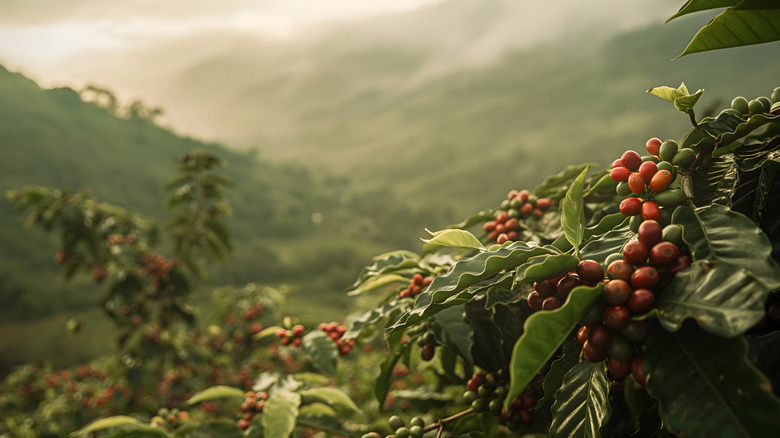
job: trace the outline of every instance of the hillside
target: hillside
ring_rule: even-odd
[[[252,154],[232,151],[221,146],[178,136],[144,119],[120,118],[94,104],[82,101],[78,93],[68,88],[44,90],[25,77],[0,68],[0,95],[4,95],[4,104],[0,110],[0,142],[3,146],[4,158],[0,163],[0,188],[2,192],[29,184],[88,191],[96,198],[151,216],[162,224],[166,218],[163,186],[174,174],[176,156],[196,147],[214,151],[228,163],[223,172],[237,184],[227,195],[235,212],[231,223],[237,248],[231,258],[213,270],[212,281],[216,284],[256,281],[272,283],[288,282],[301,287],[301,298],[334,303],[373,253],[402,247],[414,249],[425,226],[433,222],[443,224],[453,219],[430,213],[414,212],[385,196],[353,195],[347,179],[316,177],[309,170],[296,166],[272,164],[256,159]],[[1,202],[0,209],[0,308],[5,318],[28,319],[61,311],[91,307],[98,298],[97,291],[85,282],[62,286],[57,276],[53,242],[40,235],[40,230],[22,231],[22,218],[10,216],[11,203]],[[315,212],[323,217],[322,223],[314,224],[311,219]],[[292,253],[305,247],[303,258],[294,258]]]

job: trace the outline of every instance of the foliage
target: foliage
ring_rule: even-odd
[[[86,271],[108,291],[102,305],[120,331],[117,353],[76,369],[55,371],[49,365],[20,367],[3,382],[0,408],[9,413],[0,424],[0,433],[16,436],[171,436],[300,437],[323,436],[466,437],[538,434],[553,436],[770,436],[780,429],[776,343],[780,325],[778,217],[771,202],[778,195],[777,153],[780,148],[780,86],[768,98],[738,99],[717,116],[697,119],[693,110],[703,91],[691,95],[685,87],[656,87],[651,91],[687,115],[693,127],[679,139],[646,141],[647,156],[629,149],[608,169],[594,172],[589,164],[568,167],[531,190],[512,190],[495,208],[478,213],[427,238],[421,252],[397,251],[378,255],[349,288],[358,308],[342,322],[323,323],[315,330],[280,312],[286,291],[254,285],[217,288],[213,295],[216,310],[210,325],[199,323],[190,300],[203,278],[205,262],[223,257],[231,249],[231,238],[221,219],[229,211],[220,191],[229,182],[212,169],[221,162],[215,155],[195,150],[184,156],[168,205],[177,214],[161,234],[172,239],[171,256],[162,255],[153,221],[78,194],[34,187],[8,193],[19,212],[28,212],[27,224],[61,232],[59,260],[67,278]],[[700,6],[720,2],[689,2],[686,13]]]

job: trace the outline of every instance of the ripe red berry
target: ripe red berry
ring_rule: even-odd
[[[534,289],[542,298],[546,298],[553,295],[556,291],[551,283],[547,280],[542,281],[533,283]]]
[[[670,275],[674,275],[679,272],[687,268],[691,265],[692,261],[691,257],[687,255],[680,255],[674,265],[667,269],[667,271]]]
[[[524,203],[520,208],[519,212],[521,216],[526,216],[531,213],[534,209],[534,206],[530,203]]]
[[[607,282],[604,288],[604,300],[611,305],[622,305],[627,301],[631,292],[631,288],[627,281],[620,279],[614,279]]]
[[[421,356],[422,360],[427,361],[431,360],[433,357],[435,353],[435,345],[433,344],[427,344],[422,347],[421,354]]]
[[[632,274],[630,283],[633,288],[636,289],[642,288],[651,289],[659,283],[660,277],[656,269],[651,266],[644,266],[639,268]]]
[[[623,248],[622,253],[626,261],[631,264],[635,266],[640,266],[644,265],[647,259],[649,252],[647,246],[643,243],[639,241],[630,241],[625,244]]]
[[[646,190],[646,182],[642,175],[637,172],[634,172],[629,175],[627,182],[628,182],[628,186],[631,191],[636,194],[643,194]]]
[[[495,221],[489,221],[484,224],[483,223],[483,228],[486,232],[490,232],[494,230],[495,229],[497,224],[496,223]]]
[[[647,248],[651,248],[663,240],[663,228],[657,220],[645,220],[639,225],[638,234],[638,240],[644,244]]]
[[[496,241],[497,244],[501,245],[509,241],[508,236],[506,233],[502,233],[497,236]]]
[[[605,349],[608,344],[612,334],[611,330],[607,326],[601,323],[591,326],[590,328],[587,339],[591,345],[597,348],[601,349]]]
[[[646,220],[654,220],[660,222],[662,218],[661,210],[657,203],[653,201],[647,201],[642,204],[641,209],[642,217]]]
[[[627,181],[631,173],[631,171],[625,167],[616,167],[611,170],[610,175],[611,179],[617,182],[623,182]]]
[[[578,338],[579,342],[583,343],[587,340],[589,336],[590,328],[589,326],[582,326],[579,330],[577,336],[577,340]]]
[[[548,209],[552,206],[552,202],[550,199],[546,198],[539,198],[536,202],[535,206],[538,210],[544,211]]]
[[[650,260],[651,264],[657,267],[669,267],[674,265],[679,257],[679,249],[673,242],[660,242],[652,247],[650,254]]]
[[[625,305],[632,314],[641,314],[650,310],[654,303],[654,294],[648,289],[644,288],[640,288],[632,291]]]
[[[515,231],[519,229],[520,228],[519,221],[517,218],[509,218],[504,224],[504,228],[505,232]]]
[[[600,263],[594,260],[586,260],[588,259],[580,261],[576,269],[577,275],[585,282],[598,282],[604,278],[604,271]]]
[[[587,340],[583,345],[583,357],[587,360],[593,362],[600,362],[606,359],[606,351],[602,348],[598,348],[590,344]]]
[[[555,296],[551,296],[546,298],[545,298],[542,304],[542,310],[554,310],[558,308],[562,305],[561,299]]]
[[[604,323],[607,327],[617,330],[624,328],[630,323],[630,314],[627,308],[622,306],[612,306],[606,308],[603,315]]]
[[[631,362],[622,362],[610,357],[607,360],[607,366],[610,373],[617,379],[622,379],[628,376],[631,372]]]
[[[287,331],[284,329],[279,329],[276,334],[279,339],[284,339],[287,335]]]
[[[556,286],[558,292],[562,297],[567,297],[572,290],[576,287],[582,285],[582,281],[579,276],[575,273],[569,273],[558,282]]]
[[[625,151],[621,157],[622,162],[624,163],[625,167],[632,171],[636,171],[642,163],[641,156],[636,152],[632,150],[627,150],[629,151]]]
[[[625,167],[625,165],[621,159],[615,159],[612,164],[612,168],[623,167]]]
[[[664,169],[659,171],[652,176],[649,183],[650,190],[655,193],[660,193],[666,190],[670,185],[672,181],[673,177],[670,171]]]
[[[295,325],[292,329],[292,335],[296,337],[302,336],[301,335],[304,333],[304,329],[305,330],[303,326],[299,324],[300,325]]]
[[[646,161],[641,164],[638,170],[638,172],[643,178],[645,182],[651,181],[654,176],[658,171],[657,166],[654,162],[650,161]]]
[[[634,197],[629,197],[622,200],[619,206],[619,209],[622,214],[626,216],[635,216],[640,213],[642,205],[642,201],[638,198]]]
[[[643,359],[643,355],[640,354],[635,356],[632,360],[631,365],[631,373],[635,381],[642,387],[644,387],[646,383],[646,377],[642,365]]]
[[[542,309],[542,304],[545,298],[543,298],[537,291],[532,291],[527,298],[527,302],[529,306],[532,310],[537,311]]]
[[[654,156],[658,156],[662,142],[659,138],[650,138],[646,143],[646,148],[648,152],[649,153]]]
[[[496,223],[498,224],[502,224],[506,222],[509,218],[508,213],[504,211],[501,211],[496,217]]]
[[[625,260],[616,260],[611,262],[607,268],[607,274],[608,278],[613,279],[621,279],[627,282],[629,282],[632,275],[635,269],[630,263]]]
[[[302,343],[302,342],[301,338],[297,337],[292,340],[292,344],[296,347],[299,347]]]

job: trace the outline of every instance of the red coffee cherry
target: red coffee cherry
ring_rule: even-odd
[[[607,274],[608,278],[613,279],[621,279],[627,282],[629,282],[632,275],[635,269],[630,263],[625,260],[616,260],[611,262],[607,268]]]
[[[651,248],[662,241],[663,237],[663,228],[657,220],[645,220],[639,225],[638,234],[638,240],[644,244],[647,248]]]
[[[642,288],[651,289],[659,283],[660,277],[656,269],[651,266],[644,266],[639,268],[632,274],[630,283],[633,288],[636,289]]]
[[[629,176],[627,181],[629,188],[633,193],[638,194],[643,194],[646,189],[646,184],[645,180],[642,175],[637,172],[632,172]]]
[[[666,270],[670,275],[674,275],[682,270],[686,269],[690,266],[692,262],[692,258],[687,255],[680,255],[675,264]]]
[[[654,220],[660,222],[662,218],[661,210],[657,203],[653,201],[647,201],[642,204],[641,209],[642,217],[646,220]]]
[[[657,267],[669,267],[675,264],[679,257],[679,249],[673,242],[660,242],[652,247],[650,254],[650,260],[651,264]]]
[[[542,298],[546,298],[553,295],[556,292],[554,287],[549,280],[545,280],[533,283],[534,289]]]
[[[611,305],[622,305],[627,301],[631,292],[631,288],[628,282],[620,279],[614,279],[607,282],[604,288],[604,300]]]
[[[561,299],[555,296],[551,296],[546,298],[545,298],[542,304],[542,310],[554,310],[560,307],[561,307],[562,304]]]
[[[623,167],[625,167],[625,165],[621,159],[615,159],[612,164],[612,168]]]
[[[583,345],[583,357],[587,360],[593,362],[600,362],[606,359],[606,351],[602,348],[598,348],[590,344],[587,340]]]
[[[649,251],[646,245],[640,241],[630,241],[625,244],[622,251],[624,257],[627,262],[635,266],[640,266],[644,265],[647,259]]]
[[[604,278],[604,271],[600,263],[594,260],[582,260],[578,265],[576,269],[577,273],[582,280],[586,282],[598,282]]]
[[[588,340],[590,330],[590,326],[582,326],[579,330],[577,336],[578,341],[582,343],[583,343],[587,340]]]
[[[651,181],[653,177],[658,171],[656,163],[650,161],[646,161],[641,164],[638,170],[638,172],[643,178],[645,182]]]
[[[637,171],[642,163],[641,156],[636,152],[632,150],[626,150],[621,157],[621,161],[624,163],[625,167],[632,171]]]
[[[557,289],[559,294],[564,297],[567,297],[571,291],[576,287],[582,285],[582,281],[578,275],[574,273],[570,273],[563,277],[557,284]]]
[[[610,175],[611,179],[617,182],[626,182],[631,174],[631,171],[625,167],[616,167],[611,170]]]
[[[626,216],[635,216],[640,213],[642,205],[642,201],[638,198],[634,197],[629,197],[622,200],[619,206],[619,209],[622,214]]]
[[[532,291],[527,298],[527,302],[530,308],[535,311],[542,310],[542,304],[545,298],[543,298],[537,291]]]
[[[617,379],[622,379],[630,375],[632,370],[631,365],[631,361],[626,362],[622,362],[610,357],[607,360],[607,366],[610,373]]]
[[[651,155],[656,156],[659,154],[660,148],[662,141],[658,138],[650,138],[646,143],[646,149]]]
[[[631,366],[631,373],[635,381],[642,387],[644,387],[646,383],[646,377],[642,366],[643,358],[642,354],[636,356],[632,359]]]
[[[605,349],[608,344],[612,334],[611,330],[606,326],[602,323],[591,326],[590,328],[587,339],[591,345],[597,348],[601,349]]]
[[[671,173],[667,170],[661,170],[656,173],[653,176],[650,180],[649,187],[652,192],[656,193],[660,193],[664,191],[669,187],[671,183],[673,178]]]
[[[626,303],[625,304],[626,308],[633,314],[641,314],[650,310],[654,303],[654,294],[648,289],[644,288],[640,288],[635,290],[630,294]]]
[[[630,322],[630,314],[627,308],[622,306],[613,306],[605,308],[603,319],[606,326],[616,330],[619,330],[626,327]]]

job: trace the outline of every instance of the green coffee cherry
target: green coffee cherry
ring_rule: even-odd
[[[410,426],[417,426],[421,427],[421,428],[425,426],[425,422],[423,418],[419,416],[414,416],[410,421]]]
[[[771,99],[773,103],[775,103],[780,102],[780,87],[776,87],[771,94]]]
[[[764,112],[764,104],[760,101],[758,99],[754,99],[750,101],[749,101],[748,105],[749,113],[752,115],[760,114]]]
[[[395,430],[395,434],[396,438],[409,438],[410,436],[410,430],[406,427],[401,427]]]
[[[464,393],[463,397],[464,401],[466,404],[470,404],[475,400],[479,398],[477,392],[468,390]]]
[[[484,399],[481,398],[473,401],[471,406],[474,411],[478,413],[483,412],[488,409],[488,401]]]
[[[619,333],[620,332],[613,332],[606,349],[608,356],[622,362],[626,362],[632,359],[634,355],[634,348],[632,343],[624,336]]]
[[[666,170],[670,172],[672,176],[672,181],[675,181],[677,176],[677,172],[676,168],[671,162],[667,161],[662,161],[657,164],[657,169],[658,171],[662,170]]]
[[[423,428],[420,426],[410,426],[409,429],[410,434],[410,438],[421,438],[423,435]]]
[[[686,197],[683,191],[679,189],[669,189],[657,194],[654,199],[657,204],[662,207],[674,208],[682,204],[686,199]]]
[[[389,418],[388,422],[391,429],[396,430],[404,426],[405,424],[404,420],[400,417],[395,415]]]
[[[616,191],[618,195],[623,196],[627,196],[631,194],[632,192],[627,183],[628,182],[619,182],[616,187]]]
[[[765,96],[761,96],[756,99],[757,100],[762,103],[763,107],[763,113],[767,113],[770,112],[772,104],[771,100],[767,97]]]
[[[685,148],[678,151],[674,156],[672,160],[672,164],[682,167],[687,167],[691,165],[695,160],[696,154],[693,150],[688,148]]]
[[[657,164],[660,160],[656,157],[651,155],[643,155],[645,156],[641,156],[641,158],[642,162],[651,161]]]
[[[622,253],[618,252],[619,253],[614,253],[609,255],[605,260],[605,265],[608,266],[614,261],[617,260],[624,260],[624,255],[623,257]]]
[[[629,226],[632,232],[637,233],[639,228],[639,226],[644,220],[644,219],[641,214],[637,214],[639,215],[632,216],[630,220],[629,221]]]
[[[499,415],[503,406],[503,402],[504,401],[497,398],[490,401],[488,407],[489,412],[495,415]]]
[[[671,224],[663,228],[662,235],[662,240],[670,242],[675,244],[678,248],[683,245],[682,234],[683,229],[681,225],[677,224]]]
[[[731,104],[731,108],[737,111],[741,114],[745,114],[749,113],[748,101],[745,97],[741,96],[737,96],[732,100]]]
[[[662,143],[659,150],[659,156],[662,161],[667,161],[671,162],[675,155],[679,150],[679,146],[677,142],[673,140],[667,140]]]

